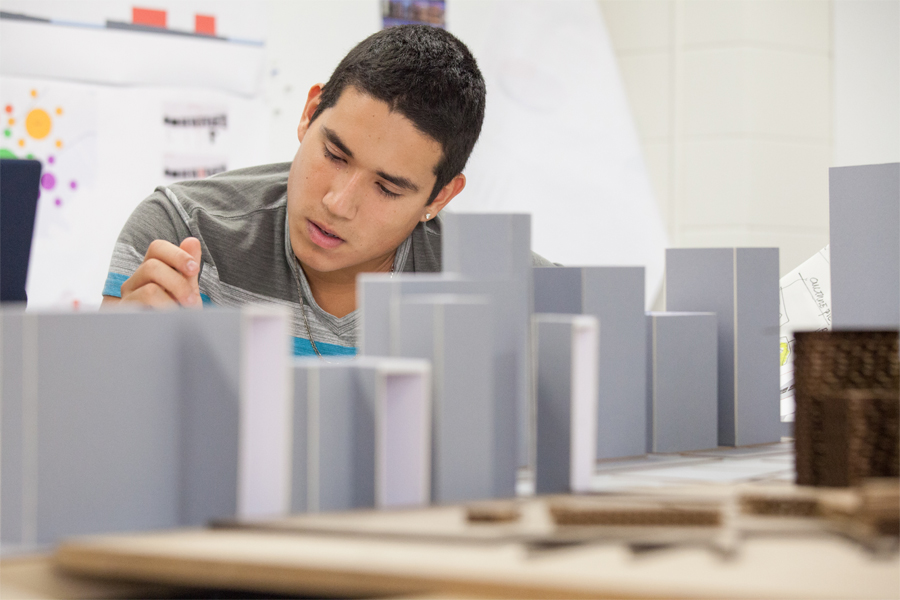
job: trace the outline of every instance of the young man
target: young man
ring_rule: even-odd
[[[474,59],[465,45],[446,31],[425,26],[401,26],[378,32],[357,45],[339,64],[328,83],[311,87],[297,133],[301,145],[292,162],[243,169],[157,189],[130,217],[117,241],[102,303],[131,302],[152,306],[201,306],[204,302],[227,306],[258,302],[282,304],[293,311],[294,354],[355,355],[357,322],[355,277],[362,272],[435,272],[441,270],[440,211],[464,188],[466,181],[462,171],[482,128],[486,87]],[[537,264],[550,264],[536,256]]]

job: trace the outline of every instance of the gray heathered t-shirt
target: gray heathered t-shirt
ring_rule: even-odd
[[[136,208],[126,223],[116,243],[103,295],[121,297],[121,286],[141,264],[151,242],[159,238],[177,245],[192,235],[201,241],[202,254],[199,287],[204,303],[225,306],[238,306],[250,303],[272,303],[288,307],[292,316],[295,355],[314,355],[302,314],[298,288],[302,291],[310,330],[320,353],[331,355],[353,355],[356,351],[358,310],[340,318],[323,311],[315,302],[304,274],[296,261],[289,241],[286,205],[287,178],[291,163],[277,163],[227,172],[202,180],[182,182],[158,188]],[[439,272],[441,268],[441,223],[438,217],[418,225],[397,250],[394,267],[397,272]],[[552,265],[547,261],[534,254],[534,265]]]

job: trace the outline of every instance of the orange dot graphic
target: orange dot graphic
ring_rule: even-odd
[[[57,140],[55,143],[55,144],[57,148],[61,148],[63,144],[64,143],[60,140]]]
[[[56,113],[57,115],[61,115],[63,114],[63,110],[61,107],[57,107],[56,109]]]
[[[15,119],[13,118],[9,118],[8,120],[8,124],[10,125],[14,125],[15,123]]]
[[[24,147],[25,145],[25,140],[23,139],[19,139],[18,144],[20,147]]]
[[[52,125],[51,118],[47,112],[40,108],[31,110],[26,118],[26,129],[29,135],[36,139],[43,139],[50,133]]]
[[[37,90],[33,89],[32,88],[31,92],[30,92],[32,97],[36,97],[37,95]]]

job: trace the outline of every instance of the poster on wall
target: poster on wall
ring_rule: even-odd
[[[32,157],[42,162],[41,188],[27,286],[30,308],[91,308],[99,305],[113,247],[119,231],[136,205],[159,186],[264,162],[267,149],[266,107],[260,98],[245,98],[220,91],[151,86],[116,87],[4,76],[0,90],[0,105],[12,108],[0,147],[5,156]],[[41,109],[51,118],[49,133],[43,138],[34,138],[21,120],[18,106],[25,112]],[[29,103],[33,89],[37,94]]]
[[[445,0],[382,0],[382,10],[383,28],[409,24],[422,24],[445,28]]]
[[[4,133],[0,146],[4,157],[34,158],[42,162],[41,188],[27,286],[30,308],[95,308],[99,306],[110,259],[119,231],[136,205],[160,185],[212,175],[226,170],[265,162],[268,148],[266,111],[260,88],[263,63],[263,42],[232,39],[209,9],[199,14],[194,6],[210,9],[209,3],[172,3],[175,9],[136,9],[124,2],[92,3],[16,2],[9,0],[0,19],[0,106],[4,107]],[[222,14],[247,11],[245,3],[224,8]],[[72,49],[63,53],[53,50],[63,47]]]
[[[27,80],[5,77],[0,92],[0,103],[4,108],[5,125],[0,146],[0,155],[5,158],[26,158],[41,161],[42,169],[29,275],[32,280],[36,277],[46,278],[48,285],[28,286],[30,304],[46,299],[45,290],[56,289],[54,305],[78,303],[77,280],[81,272],[77,262],[80,217],[89,209],[96,193],[98,160],[97,94],[90,86],[63,83],[46,80]]]

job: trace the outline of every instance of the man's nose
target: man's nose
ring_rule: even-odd
[[[330,213],[341,218],[352,219],[356,214],[363,192],[363,174],[358,171],[348,171],[336,177],[329,191],[323,199],[323,203]]]

